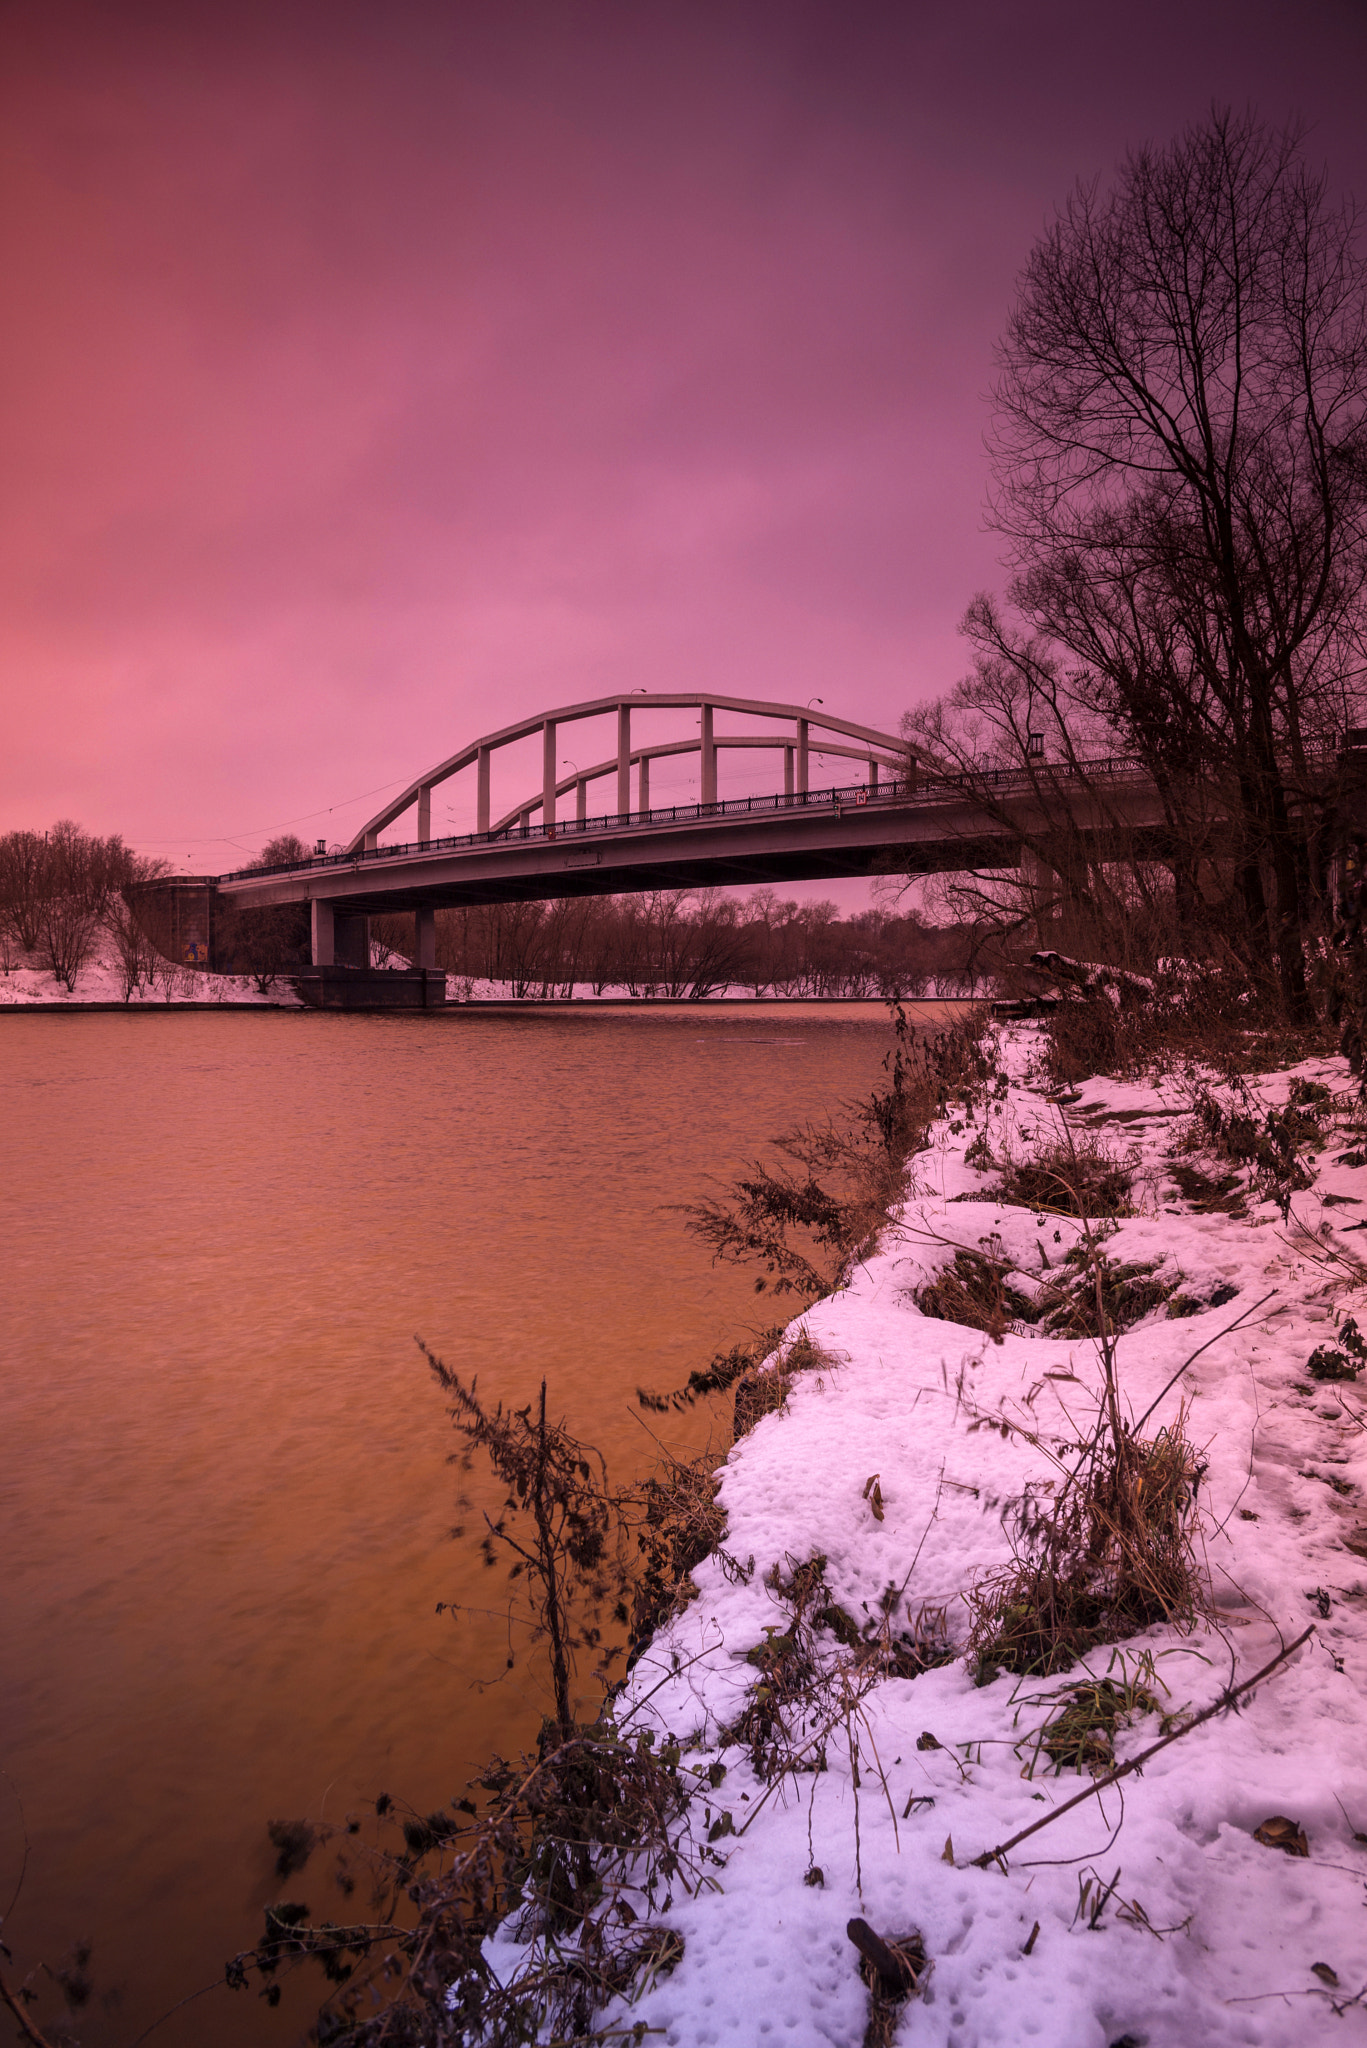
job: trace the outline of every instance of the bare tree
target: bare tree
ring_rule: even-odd
[[[102,918],[126,1004],[141,986],[152,987],[159,957],[158,947],[148,922],[145,901],[139,902],[138,893],[170,873],[165,860],[130,856],[123,885],[107,899]]]
[[[1367,512],[1367,272],[1355,247],[1353,209],[1329,203],[1326,178],[1305,165],[1301,136],[1218,110],[1166,149],[1145,147],[1127,159],[1111,191],[1079,186],[1029,258],[1001,347],[993,433],[993,521],[1010,546],[1010,597],[1047,662],[1057,701],[1090,708],[1181,797],[1200,778],[1213,779],[1231,829],[1249,944],[1277,954],[1282,996],[1292,1014],[1306,1008],[1303,937],[1314,908],[1305,808],[1317,799],[1315,748],[1357,699],[1363,680]],[[990,609],[976,620],[987,655],[1001,657],[1001,637]]]
[[[46,835],[20,829],[0,836],[0,923],[9,931],[24,952],[36,951],[39,943],[41,910],[48,888],[49,861]]]
[[[130,877],[136,862],[117,834],[105,840],[88,834],[70,820],[59,821],[44,838],[41,859],[35,848],[15,847],[11,875],[18,874],[19,900],[25,902],[24,916],[30,920],[40,958],[58,981],[73,992],[78,974],[91,955],[112,898]],[[30,839],[34,835],[10,835],[15,842]]]

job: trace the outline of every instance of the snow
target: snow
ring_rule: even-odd
[[[555,983],[556,995],[545,998],[540,981],[520,982],[448,973],[446,978],[447,1000],[451,1003],[492,1001],[538,1003],[550,1000],[587,1005],[598,1003],[622,1004],[627,1002],[692,1000],[686,996],[644,996],[623,984]],[[886,1004],[886,998],[876,994],[817,997],[779,993],[770,990],[757,997],[752,983],[722,984],[700,1001],[715,1002],[792,1003],[860,1003],[870,1006]],[[927,1001],[970,1001],[973,996],[959,985],[928,980],[923,989],[904,999],[909,1008]],[[390,954],[379,963],[407,967],[410,963],[397,954]]]
[[[1352,1384],[1307,1385],[1306,1357],[1367,1301],[1367,1274],[1349,1226],[1367,1218],[1367,1170],[1333,1163],[1354,1139],[1334,1132],[1288,1215],[1249,1194],[1247,1215],[1193,1214],[1173,1189],[1166,1158],[1190,1111],[1190,1090],[1176,1077],[1141,1084],[1091,1080],[1064,1111],[1036,1077],[1036,1027],[1018,1024],[1000,1034],[1009,1091],[990,1108],[992,1142],[1070,1121],[1134,1157],[1136,1207],[1104,1246],[1111,1260],[1157,1259],[1188,1296],[1236,1287],[1234,1298],[1173,1321],[1159,1308],[1118,1340],[1118,1375],[1133,1420],[1157,1400],[1149,1435],[1187,1405],[1187,1431],[1208,1466],[1198,1499],[1212,1613],[1193,1635],[1164,1626],[1087,1658],[1092,1676],[1150,1653],[1170,1711],[1197,1711],[1266,1663],[1314,1621],[1317,1633],[1233,1712],[1225,1711],[986,1870],[970,1862],[1087,1786],[1088,1777],[1028,1762],[1035,1735],[1083,1672],[978,1685],[963,1657],[911,1679],[881,1678],[829,1737],[825,1772],[792,1773],[766,1788],[742,1747],[720,1741],[758,1675],[744,1655],[789,1614],[764,1575],[825,1552],[830,1593],[860,1620],[890,1583],[906,1586],[899,1619],[943,1603],[962,1643],[968,1585],[1011,1555],[1006,1525],[1025,1488],[1053,1471],[1037,1444],[1073,1439],[1095,1416],[1100,1380],[1095,1344],[1010,1330],[1000,1340],[920,1313],[912,1293],[964,1248],[994,1238],[1029,1271],[1061,1259],[1079,1224],[998,1203],[964,1154],[983,1126],[940,1124],[912,1171],[906,1205],[851,1283],[798,1321],[831,1364],[795,1376],[788,1402],[735,1446],[721,1473],[728,1557],[756,1564],[744,1582],[717,1557],[694,1572],[701,1596],[646,1650],[617,1713],[692,1742],[689,1762],[727,1766],[694,1831],[728,1812],[736,1837],[719,1837],[697,1897],[678,1886],[667,1919],[687,1944],[676,1971],[603,2021],[644,2022],[672,2044],[857,2043],[868,2005],[845,1923],[859,1913],[887,1938],[920,1930],[933,1968],[899,2024],[904,2042],[1092,2048],[1367,2040],[1367,1914],[1367,1604],[1367,1564],[1344,1545],[1366,1513],[1367,1410]],[[1318,1059],[1248,1084],[1262,1106],[1282,1104],[1296,1074],[1333,1087],[1341,1120],[1357,1102],[1344,1061]],[[1304,1861],[1259,1843],[1251,1831],[1273,1814],[1299,1821],[1310,1841]],[[1120,1872],[1097,1927],[1078,1911],[1081,1884]],[[1159,1738],[1154,1714],[1116,1734],[1118,1762]],[[884,1520],[864,1496],[878,1473]]]
[[[37,960],[36,955],[20,956],[20,962],[0,974],[0,1007],[55,1005],[75,1007],[92,1004],[124,1003],[124,985],[111,940],[104,934],[98,935],[90,957],[76,975],[74,988],[70,990]],[[299,1000],[288,980],[281,978],[263,995],[250,977],[212,974],[188,967],[171,968],[168,962],[164,978],[160,977],[149,986],[144,982],[133,992],[128,1007],[139,1008],[211,1003],[298,1007]]]

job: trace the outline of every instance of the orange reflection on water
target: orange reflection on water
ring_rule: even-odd
[[[79,2023],[84,2048],[114,2048],[221,1971],[224,1957],[256,1939],[262,1903],[280,1894],[263,1828],[268,1816],[341,1816],[385,1789],[425,1809],[451,1798],[495,1745],[514,1749],[535,1727],[536,1690],[519,1671],[485,1693],[470,1685],[506,1661],[499,1622],[437,1619],[438,1601],[487,1596],[472,1545],[448,1541],[457,1489],[443,1404],[412,1341],[416,1332],[490,1395],[521,1403],[546,1375],[553,1405],[623,1473],[649,1463],[653,1449],[633,1410],[636,1386],[671,1387],[757,1319],[751,1277],[713,1268],[666,1208],[754,1155],[784,1126],[868,1091],[890,1038],[885,1023],[753,1014],[741,1021],[695,1011],[681,1015],[376,1018],[265,1013],[5,1017],[0,1023],[1,1234],[7,1271],[0,1404],[4,1536],[0,1764],[22,1799],[32,1850],[21,1902],[5,1928],[20,1971],[90,1936],[95,1995]],[[254,1996],[216,1991],[158,2029],[157,2048],[296,2041],[312,2010],[300,1991],[273,2014]],[[23,1837],[14,1796],[0,1785],[0,1900],[18,1877]],[[323,1853],[286,1888],[323,1914],[339,1908]],[[689,1448],[725,1419],[697,1414],[667,1426]]]

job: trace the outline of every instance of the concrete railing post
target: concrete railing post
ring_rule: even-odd
[[[629,705],[621,704],[618,708],[617,730],[618,734],[617,769],[617,814],[624,815],[629,814],[631,807],[630,781],[631,741],[631,714]]]
[[[576,820],[580,823],[585,822],[587,815],[587,780],[581,777],[576,783],[575,791],[576,797]]]
[[[704,805],[715,804],[717,800],[717,754],[714,736],[714,714],[712,705],[704,705],[701,709],[701,800]]]
[[[797,725],[796,765],[797,769],[797,792],[806,796],[809,789],[809,721],[799,718]]]
[[[784,797],[790,801],[794,793],[794,746],[785,744],[783,751],[784,757]]]
[[[638,767],[638,810],[643,813],[650,810],[650,764],[648,755],[643,751],[640,756]]]
[[[490,775],[491,749],[486,746],[480,746],[477,757],[477,785],[476,830],[480,833],[487,833],[490,828]]]
[[[419,789],[417,803],[417,839],[419,844],[424,845],[431,844],[431,787],[426,785]]]

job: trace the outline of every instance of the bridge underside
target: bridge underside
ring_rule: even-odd
[[[929,872],[1015,864],[1016,847],[998,838],[972,843],[955,841],[952,860],[947,849],[926,848],[927,860],[901,858],[889,847],[836,849],[830,847],[738,853],[727,858],[716,853],[633,859],[617,857],[563,864],[554,872],[554,888],[547,887],[547,871],[497,874],[423,883],[416,876],[403,883],[329,896],[339,914],[375,914],[382,911],[451,907],[543,899],[548,896],[594,896],[709,887],[756,887],[874,875],[897,871]]]
[[[384,911],[417,913],[416,965],[435,966],[434,913],[438,908],[710,887],[752,888],[858,877],[1014,868],[1021,861],[1023,831],[1047,866],[1049,824],[1026,798],[1018,816],[989,813],[966,789],[915,795],[849,791],[741,810],[702,807],[501,832],[452,841],[365,850],[272,872],[243,872],[219,881],[221,894],[249,910],[284,904],[311,905],[314,963],[364,965],[369,957],[368,918]],[[1073,809],[1073,849],[1080,838],[1096,860],[1119,851],[1161,861],[1165,840],[1151,789],[1114,790],[1104,811],[1084,800]]]

